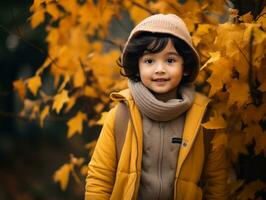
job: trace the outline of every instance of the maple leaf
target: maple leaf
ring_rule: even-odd
[[[228,83],[231,79],[232,68],[232,64],[228,59],[224,58],[220,58],[219,60],[209,66],[212,72],[210,77],[206,81],[210,83],[211,89],[209,93],[209,96],[213,96],[216,92],[221,90],[222,89],[224,84]]]
[[[249,88],[247,83],[236,80],[233,80],[230,84],[229,88],[228,89],[229,93],[230,93],[228,102],[231,106],[232,105],[235,103],[237,103],[238,106],[240,106],[247,102],[248,101],[249,93]]]
[[[58,94],[54,97],[54,101],[53,104],[52,109],[55,109],[57,113],[59,113],[63,106],[63,105],[69,101],[68,92],[67,90],[63,90],[62,92]]]
[[[51,3],[46,5],[46,10],[52,17],[52,18],[54,21],[58,19],[60,16],[61,15],[59,10],[56,5],[57,4]]]
[[[83,129],[83,121],[87,119],[86,114],[82,113],[83,112],[78,112],[77,115],[72,118],[67,122],[68,128],[68,132],[67,136],[68,138],[72,137],[75,133],[77,133],[81,134]]]
[[[258,137],[261,134],[263,134],[263,131],[261,127],[258,123],[251,123],[253,124],[249,124],[243,131],[245,133],[244,140],[244,144],[247,145],[251,144],[253,140],[254,138],[256,142]]]
[[[211,142],[213,146],[212,148],[215,150],[216,149],[220,147],[220,146],[224,146],[227,147],[228,143],[228,138],[226,134],[222,131],[217,131],[214,136],[214,137]]]
[[[89,151],[89,156],[91,157],[95,148],[95,147],[97,143],[96,139],[95,141],[94,139],[93,141],[85,145],[85,149],[86,147]]]
[[[216,52],[211,52],[209,53],[211,57],[210,58],[201,68],[201,70],[205,68],[208,64],[212,63],[220,59],[221,55],[222,54],[218,51]]]
[[[45,18],[45,10],[43,8],[39,8],[37,12],[36,10],[33,15],[30,17],[31,25],[34,29],[35,28],[43,22]]]
[[[97,122],[98,125],[103,125],[107,116],[107,113],[109,112],[102,112],[101,115],[101,117]]]
[[[98,95],[95,90],[95,88],[88,86],[86,86],[84,90],[84,95],[90,97],[97,98],[98,96]]]
[[[42,83],[41,84],[41,80],[40,76],[35,76],[27,80],[27,85],[32,94],[36,96],[37,92],[40,87]]]
[[[44,120],[47,116],[49,113],[50,106],[48,105],[46,105],[44,109],[42,111],[40,115],[40,123],[41,127],[43,127],[44,121]]]
[[[26,89],[25,84],[22,80],[17,80],[13,82],[13,86],[15,90],[17,90],[18,93],[21,100],[23,100],[25,97],[25,93]]]
[[[202,124],[203,127],[207,129],[222,129],[226,127],[226,122],[223,118],[222,116],[218,116],[216,117],[210,117],[210,120]]]
[[[61,189],[64,190],[65,190],[68,184],[69,179],[69,175],[72,169],[72,165],[70,164],[65,164],[62,166],[54,173],[53,178],[55,182],[59,182],[60,184]]]
[[[129,12],[132,20],[133,20],[135,24],[137,24],[145,18],[149,16],[151,14],[144,9],[143,8],[147,8],[148,8],[145,1],[141,0],[136,0],[135,2],[137,3],[143,7],[142,9],[141,7],[134,5],[130,8],[129,7]]]
[[[34,0],[33,4],[32,5],[29,10],[32,12],[36,11],[41,5],[45,0]]]
[[[247,184],[237,197],[238,200],[244,200],[255,199],[255,193],[261,190],[266,189],[266,184],[259,180],[255,180],[257,181],[253,181]]]
[[[230,154],[232,161],[236,162],[237,159],[239,154],[241,153],[247,155],[248,153],[246,147],[242,144],[244,144],[244,138],[242,133],[231,133],[230,136],[230,140],[228,140],[228,147],[230,150],[231,151]]]
[[[263,152],[265,157],[266,157],[266,134],[264,131],[263,133],[258,135],[256,138],[255,142],[255,146],[254,151],[255,149],[255,155],[257,155],[262,152]]]

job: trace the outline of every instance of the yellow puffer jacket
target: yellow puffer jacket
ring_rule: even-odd
[[[109,111],[108,115],[96,145],[94,153],[88,167],[88,173],[86,183],[85,200],[135,200],[137,197],[141,174],[142,148],[142,121],[140,112],[133,100],[128,89],[120,92],[111,94],[112,99],[118,101],[125,101],[129,107],[130,113],[130,119],[128,125],[126,136],[120,159],[118,163],[116,157],[116,150],[114,132],[114,123],[117,106]],[[198,200],[202,199],[219,200],[226,199],[226,182],[227,176],[225,147],[222,145],[213,145],[204,165],[204,152],[203,129],[200,125],[207,106],[209,102],[208,98],[196,92],[195,100],[192,106],[187,112],[184,125],[183,140],[180,150],[176,171],[174,197],[175,200]],[[206,184],[203,191],[199,186],[202,171],[206,180]],[[212,139],[215,140],[216,136]]]

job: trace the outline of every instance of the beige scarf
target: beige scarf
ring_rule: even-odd
[[[182,99],[171,99],[166,102],[161,101],[157,99],[156,98],[143,84],[141,81],[137,82],[129,81],[129,88],[135,102],[139,108],[142,114],[146,115],[148,117],[153,120],[158,121],[168,121],[178,117],[179,116],[190,108],[194,100],[195,96],[195,90],[192,84],[182,85],[184,86],[179,87],[179,91],[181,98]]]

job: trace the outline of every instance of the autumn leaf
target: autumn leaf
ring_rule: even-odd
[[[72,118],[67,122],[68,128],[68,132],[67,136],[68,138],[72,137],[75,133],[77,133],[81,134],[83,129],[83,121],[87,119],[86,114],[82,113],[83,112],[78,112],[76,116]]]
[[[41,80],[40,76],[35,76],[27,80],[27,85],[32,94],[36,96],[37,93],[42,83]]]
[[[59,182],[60,184],[61,189],[64,190],[65,190],[68,184],[69,178],[70,173],[72,169],[72,165],[70,164],[65,164],[62,166],[54,173],[53,178],[55,182]]]
[[[108,112],[102,112],[101,115],[101,117],[97,122],[98,125],[103,125],[107,116]]]
[[[210,120],[202,124],[203,127],[207,129],[222,129],[226,127],[226,122],[223,118],[222,116],[218,116],[216,117],[210,117]]]
[[[237,200],[244,200],[255,199],[255,193],[259,191],[264,189],[265,191],[266,187],[266,184],[259,180],[258,180],[251,182],[247,184],[237,197]]]
[[[45,107],[42,111],[40,115],[40,124],[42,128],[43,126],[44,119],[47,117],[48,113],[49,115],[50,106],[46,105],[48,106],[45,106]]]
[[[86,147],[89,151],[89,156],[91,157],[94,151],[95,147],[97,143],[97,141],[95,140],[85,145],[85,149]]]
[[[35,28],[43,22],[45,18],[45,10],[43,8],[39,8],[38,10],[34,12],[34,13],[31,17],[31,25],[34,29]]]
[[[205,68],[208,64],[212,63],[220,59],[221,55],[220,52],[211,52],[209,53],[211,57],[210,58],[201,68],[201,70]]]
[[[17,90],[18,93],[21,100],[24,100],[25,96],[26,86],[25,88],[25,83],[21,80],[17,80],[13,82],[13,86],[15,90]]]
[[[88,97],[97,98],[98,96],[98,95],[95,90],[95,88],[88,86],[86,86],[84,90],[84,95]]]
[[[239,106],[243,105],[246,101],[247,102],[249,95],[249,88],[247,83],[235,80],[233,80],[230,84],[228,90],[230,94],[228,102],[231,105],[235,103]]]
[[[236,162],[237,158],[240,153],[243,154],[247,155],[248,153],[246,148],[247,147],[243,145],[244,143],[244,138],[242,133],[232,133],[234,134],[230,134],[230,137],[228,141],[228,147],[230,151],[230,156],[233,162]]]
[[[54,21],[58,19],[60,16],[60,12],[56,5],[57,4],[52,3],[48,3],[50,4],[46,5],[46,9],[48,13],[52,16],[52,18]]]
[[[220,147],[220,146],[224,146],[227,147],[228,143],[228,136],[222,131],[217,131],[214,136],[214,137],[211,142],[213,146],[212,148],[215,150],[216,149]]]
[[[253,14],[252,16],[251,12],[249,12],[241,16],[241,18],[243,21],[243,22],[247,23],[251,23],[253,19]]]
[[[265,157],[266,157],[266,134],[264,131],[263,134],[259,134],[256,139],[255,144],[255,155],[259,155],[262,151],[263,152]]]
[[[209,68],[212,72],[210,76],[207,80],[208,83],[209,81],[211,88],[211,89],[209,93],[210,98],[212,96],[223,88],[224,84],[228,83],[231,79],[232,69],[232,64],[228,59],[222,58],[209,66]]]
[[[57,113],[59,113],[63,106],[63,105],[69,101],[68,92],[67,90],[63,90],[61,93],[57,94],[54,98],[54,100],[52,108],[54,111],[55,109]]]
[[[253,124],[248,124],[248,126],[242,131],[245,133],[244,140],[244,144],[247,145],[252,144],[254,138],[255,142],[256,141],[258,140],[258,136],[264,133],[263,132],[263,131],[261,127],[258,123],[251,123]]]

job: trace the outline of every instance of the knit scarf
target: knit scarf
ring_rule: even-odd
[[[141,81],[137,82],[129,81],[129,88],[131,92],[133,98],[139,109],[140,109],[141,113],[145,115],[151,119],[157,121],[168,121],[177,118],[191,107],[195,97],[195,90],[192,84],[188,84],[178,87],[178,91],[181,97],[181,99],[175,98],[177,99],[171,99],[166,102],[161,101],[156,98],[143,84]]]

